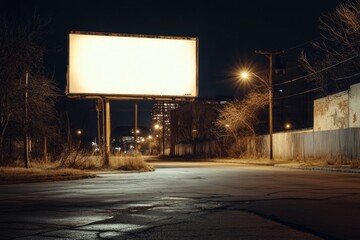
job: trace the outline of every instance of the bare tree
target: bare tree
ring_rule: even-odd
[[[248,136],[252,136],[255,138],[256,131],[255,130],[255,125],[258,121],[258,115],[261,109],[268,105],[268,94],[260,91],[252,91],[242,100],[235,100],[224,105],[219,111],[219,115],[215,123],[215,132],[219,138],[229,139],[230,137],[230,142],[236,142],[240,138]]]
[[[45,25],[36,14],[29,18],[24,18],[23,22],[5,15],[0,16],[0,115],[0,157],[3,161],[4,147],[4,139],[6,130],[11,126],[13,130],[12,134],[22,134],[19,130],[24,128],[24,102],[25,80],[26,72],[29,76],[29,86],[28,90],[29,96],[29,102],[28,104],[30,121],[29,130],[33,136],[40,135],[45,136],[52,132],[54,122],[56,118],[55,103],[57,92],[57,87],[54,81],[47,77],[43,72],[43,60],[45,49],[41,38]]]
[[[360,1],[356,0],[355,1],[347,0],[337,6],[335,10],[326,14],[319,18],[319,28],[321,35],[320,40],[316,41],[312,44],[316,51],[315,55],[309,56],[303,51],[300,57],[300,62],[304,68],[311,75],[307,78],[314,83],[317,87],[321,88],[322,92],[326,95],[334,91],[345,89],[352,83],[359,82],[360,68],[360,60],[359,56],[360,44]]]

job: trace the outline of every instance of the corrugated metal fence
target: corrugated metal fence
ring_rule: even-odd
[[[287,132],[277,133],[273,134],[273,158],[292,159],[322,158],[335,157],[345,159],[360,159],[360,128],[348,128],[343,129],[324,131],[315,131],[311,130]],[[262,136],[257,136],[255,139],[250,137],[238,140],[243,144],[238,145],[244,146],[244,154],[260,156],[268,156],[269,150],[269,135],[264,135]],[[201,144],[197,144],[196,151],[198,156],[213,156],[217,155],[219,146],[214,142],[208,142]],[[175,154],[179,156],[189,155],[193,155],[193,144],[177,144],[175,150]]]

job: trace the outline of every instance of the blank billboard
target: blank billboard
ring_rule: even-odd
[[[135,35],[71,32],[69,35],[69,56],[67,95],[94,96],[118,96],[141,97],[178,97],[193,98],[197,96],[198,92],[198,38]]]

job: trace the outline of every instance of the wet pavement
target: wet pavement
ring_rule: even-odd
[[[117,174],[100,174],[98,178],[58,182],[0,185],[0,239],[360,239],[360,234],[357,225],[360,219],[360,179],[359,174],[311,171],[263,166],[244,166],[222,163],[199,163],[164,162],[156,164],[156,171],[145,173]]]

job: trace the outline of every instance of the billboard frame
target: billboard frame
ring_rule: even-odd
[[[134,34],[118,33],[98,32],[76,31],[70,31],[68,35],[68,42],[67,73],[66,77],[67,83],[65,92],[66,96],[70,98],[100,99],[121,100],[139,100],[174,101],[191,101],[195,100],[198,96],[199,90],[199,38],[197,37],[170,36],[158,35]],[[195,96],[163,95],[150,95],[145,94],[141,95],[133,94],[117,94],[77,93],[70,93],[69,89],[70,87],[69,71],[70,53],[70,34],[102,36],[126,37],[145,38],[165,39],[186,40],[195,40],[196,44],[196,82],[195,84],[196,88],[196,92]]]

